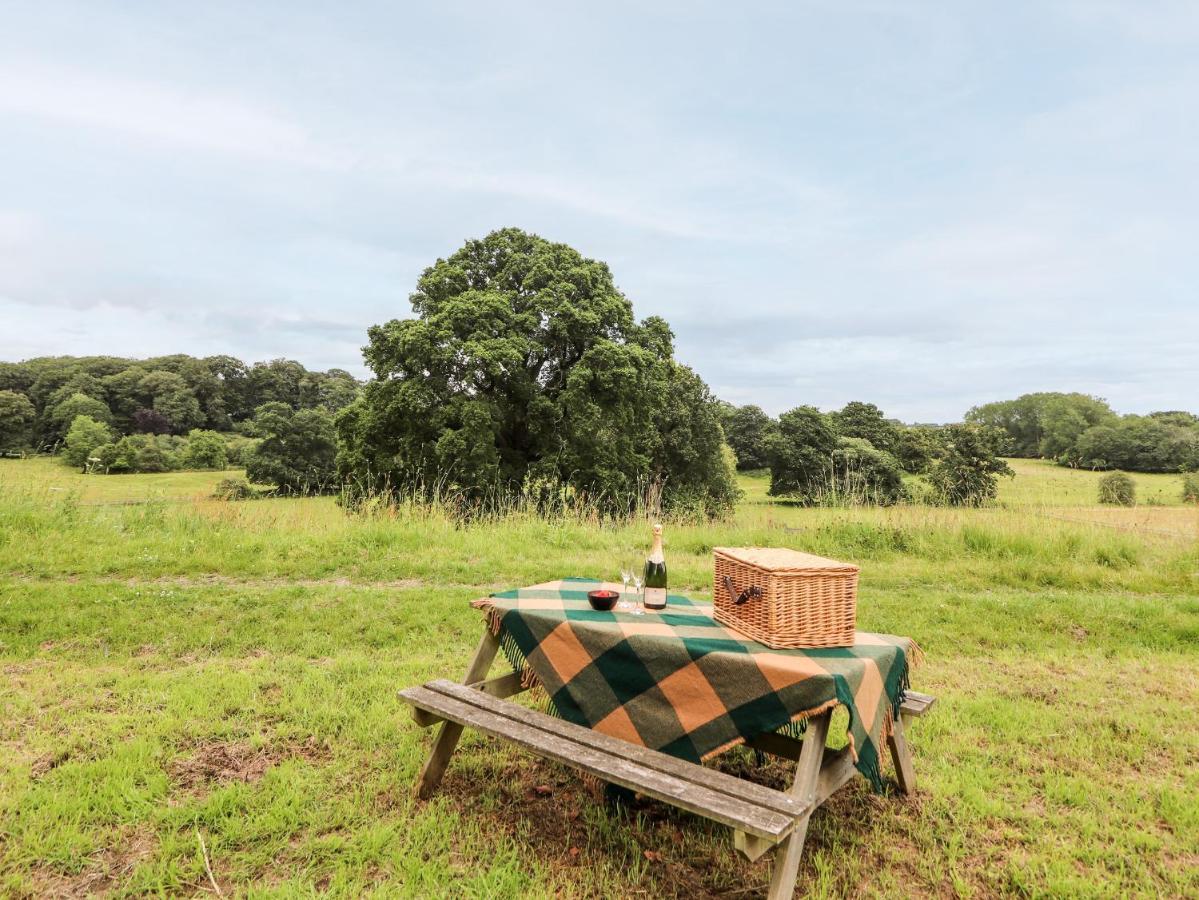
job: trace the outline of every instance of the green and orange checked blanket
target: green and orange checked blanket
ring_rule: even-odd
[[[619,590],[620,586],[588,579],[572,578],[495,594],[473,602],[486,616],[514,670],[525,672],[525,685],[541,685],[553,711],[563,719],[697,763],[765,732],[797,731],[808,717],[841,704],[849,711],[848,739],[858,770],[881,791],[880,747],[903,700],[910,665],[920,652],[910,638],[858,632],[855,646],[842,649],[773,650],[713,621],[711,607],[671,593],[664,611],[593,610],[586,599],[588,591],[603,587]]]

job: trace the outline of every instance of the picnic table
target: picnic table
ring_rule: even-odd
[[[777,845],[769,898],[792,897],[810,814],[859,773],[881,791],[880,745],[887,743],[900,791],[910,794],[916,786],[904,723],[927,712],[935,699],[907,689],[908,671],[919,650],[909,638],[858,632],[853,648],[772,650],[713,621],[711,607],[672,593],[664,610],[652,611],[637,607],[596,611],[587,602],[587,592],[610,584],[575,577],[496,594],[473,603],[485,616],[486,628],[461,685],[442,679],[399,692],[421,727],[441,726],[416,786],[423,799],[435,792],[466,725],[597,777],[732,827],[736,849],[753,861]],[[702,763],[740,744],[797,763],[791,789],[779,791],[717,771]],[[846,747],[835,750],[826,746],[833,711],[838,705],[849,711]],[[551,715],[506,699],[535,687],[544,689]],[[502,650],[513,671],[488,680],[491,665]]]

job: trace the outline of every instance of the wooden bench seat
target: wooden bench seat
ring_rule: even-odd
[[[785,793],[756,784],[588,729],[546,714],[495,697],[476,688],[441,680],[400,692],[400,697],[417,709],[438,718],[474,728],[483,733],[509,741],[536,754],[572,766],[608,782],[614,783],[724,824],[774,844],[786,837],[811,806]]]

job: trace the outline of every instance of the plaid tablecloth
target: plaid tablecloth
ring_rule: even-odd
[[[486,616],[512,666],[545,689],[553,712],[566,720],[691,761],[701,761],[765,732],[796,731],[808,717],[840,704],[849,710],[848,738],[859,770],[880,790],[879,749],[902,702],[910,663],[918,650],[909,638],[859,632],[854,647],[842,649],[772,650],[713,621],[711,607],[672,593],[665,611],[594,611],[587,602],[587,592],[602,587],[621,587],[586,579],[572,578],[495,594],[473,602]]]

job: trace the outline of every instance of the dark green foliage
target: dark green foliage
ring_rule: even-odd
[[[967,415],[967,421],[1000,427],[1006,435],[1004,452],[1015,456],[1052,458],[1065,465],[1097,469],[1117,468],[1145,472],[1177,472],[1199,467],[1199,417],[1184,411],[1155,412],[1145,416],[1132,415],[1116,416],[1103,400],[1081,394],[1042,393],[1025,395],[1015,400],[988,404],[972,409]]]
[[[904,470],[914,474],[924,474],[940,453],[942,445],[938,427],[923,425],[899,427],[894,455]]]
[[[1098,493],[1098,499],[1100,503],[1127,506],[1135,505],[1136,486],[1131,476],[1123,472],[1113,472],[1100,479]]]
[[[771,443],[771,484],[769,492],[774,496],[787,496],[806,502],[813,502],[820,499],[827,493],[832,475],[833,453],[838,447],[838,436],[825,416],[814,406],[802,406],[784,413],[779,417],[778,432]]]
[[[654,418],[653,477],[662,479],[666,504],[675,510],[700,515],[720,515],[730,512],[741,493],[736,480],[735,458],[725,442],[717,407],[704,381],[689,368],[671,361],[664,368],[666,384],[661,397],[663,401]]]
[[[53,407],[48,417],[51,434],[64,437],[77,416],[85,416],[96,421],[111,425],[112,417],[110,411],[105,403],[90,396],[76,392],[64,398]]]
[[[1111,425],[1096,426],[1081,434],[1071,455],[1077,464],[1087,468],[1098,469],[1116,468],[1144,472],[1175,472],[1199,468],[1199,427],[1185,424],[1185,419],[1174,418],[1168,418],[1154,416],[1124,416]]]
[[[1199,473],[1193,472],[1185,475],[1183,479],[1183,484],[1181,494],[1181,500],[1186,503],[1199,503]]]
[[[184,468],[193,469],[225,469],[228,463],[225,440],[222,435],[214,431],[194,429],[188,435],[187,443],[183,451],[181,461]]]
[[[777,422],[756,405],[737,407],[727,404],[721,404],[720,413],[726,441],[735,453],[739,471],[765,468],[770,465],[769,445],[778,430]]]
[[[341,442],[339,470],[357,489],[431,495],[449,491],[471,502],[567,486],[577,495],[610,510],[626,508],[655,485],[662,485],[664,506],[701,506],[713,514],[728,509],[729,486],[714,403],[700,379],[672,359],[673,337],[664,320],[653,318],[636,324],[630,303],[616,288],[606,264],[585,258],[573,249],[515,229],[504,229],[472,242],[424,271],[411,298],[417,317],[370,328],[365,358],[377,377],[337,419]]]
[[[64,463],[70,466],[82,468],[97,449],[111,440],[112,433],[109,426],[86,415],[80,414],[75,417],[65,435],[62,457]]]
[[[75,415],[83,414],[112,425],[119,435],[137,432],[185,434],[193,428],[228,431],[252,417],[254,409],[268,401],[282,400],[295,409],[321,406],[333,412],[352,401],[360,384],[343,370],[311,372],[295,361],[279,360],[249,366],[229,356],[216,356],[201,359],[180,354],[141,360],[112,357],[42,357],[18,363],[0,363],[0,391],[9,390],[25,395],[35,410],[31,441],[35,446],[49,448],[61,441]],[[86,405],[74,395],[90,398]]]
[[[896,422],[887,420],[881,410],[874,404],[855,401],[849,403],[841,410],[829,414],[830,423],[841,437],[867,440],[875,449],[894,454],[899,441],[900,427]]]
[[[973,408],[966,413],[965,422],[999,428],[1007,437],[1000,449],[1003,454],[1027,458],[1043,457],[1054,458],[1069,450],[1079,435],[1092,426],[1108,423],[1116,419],[1115,414],[1103,399],[1079,393],[1042,392],[1023,395],[1015,400],[994,402]]]
[[[24,450],[31,445],[36,411],[33,405],[25,394],[11,390],[0,390],[0,450]]]
[[[824,415],[814,407],[803,406],[780,415],[777,432],[770,442],[771,478],[770,495],[793,498],[805,503],[864,503],[888,505],[906,498],[901,466],[892,454],[877,448],[868,440],[858,437],[845,437],[837,434],[834,415]]]
[[[172,433],[184,433],[204,423],[204,416],[195,394],[183,377],[173,372],[162,370],[156,370],[150,372],[142,378],[139,387],[141,394],[152,398],[152,409],[163,417],[169,424]]]
[[[260,444],[245,454],[246,475],[252,482],[275,485],[280,493],[289,494],[327,493],[337,488],[335,467],[336,435],[332,416],[323,407],[296,411],[283,402],[266,403],[257,410],[255,417],[256,428],[263,437]]]
[[[137,433],[160,434],[169,434],[172,428],[170,420],[160,410],[145,408],[139,408],[132,414],[132,431]]]
[[[111,444],[107,444],[97,450],[96,455],[101,459],[101,468],[108,473],[158,473],[176,470],[182,467],[180,455],[180,440],[166,435],[136,434],[126,436]]]
[[[861,438],[840,438],[832,456],[832,492],[846,502],[891,505],[902,500],[907,496],[899,463],[892,454],[875,448],[869,441]]]
[[[997,496],[999,475],[1014,477],[1013,470],[997,455],[1002,443],[1002,436],[993,429],[977,425],[963,424],[945,426],[940,432],[942,443],[939,459],[928,469],[928,479],[936,502],[952,505],[979,506],[991,501]]]
[[[259,444],[258,439],[234,433],[228,433],[221,435],[225,443],[226,456],[228,465],[235,467],[244,467],[248,453]]]

